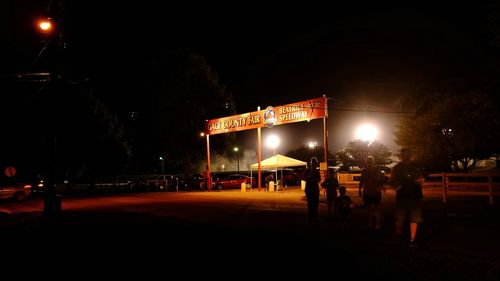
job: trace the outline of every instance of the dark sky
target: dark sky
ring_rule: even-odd
[[[369,6],[356,2],[348,6],[329,3],[319,4],[275,4],[252,2],[238,2],[221,4],[186,2],[182,5],[155,1],[117,1],[113,4],[90,0],[67,2],[65,12],[65,35],[76,76],[89,76],[98,81],[100,89],[96,91],[105,99],[119,101],[120,106],[130,106],[142,90],[141,71],[150,55],[172,46],[189,47],[206,58],[235,97],[238,113],[254,111],[257,106],[280,105],[326,95],[333,99],[330,104],[330,149],[340,150],[352,139],[355,127],[362,122],[369,122],[379,126],[381,142],[395,148],[391,132],[400,114],[369,111],[399,111],[400,99],[428,81],[440,80],[453,75],[474,75],[483,64],[485,40],[481,32],[489,7],[480,1],[471,1],[462,4],[438,1],[430,2],[420,1],[404,6],[383,5],[379,3]],[[34,16],[39,1],[13,1],[7,1],[2,18],[7,24],[2,33],[11,46],[22,48],[34,41],[25,36],[32,26],[19,24]],[[321,121],[272,129],[288,136],[283,145],[293,147],[312,139],[320,142],[322,138]],[[29,50],[15,50],[20,59],[4,55],[4,65],[2,70],[19,68],[19,60],[29,67],[32,57],[26,56]],[[254,149],[254,131],[237,135],[249,148]],[[264,135],[273,132],[265,129]]]

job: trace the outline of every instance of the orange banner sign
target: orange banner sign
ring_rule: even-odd
[[[238,131],[252,129],[264,126],[263,117],[264,111],[262,110],[248,113],[215,119],[209,120],[206,124],[205,133],[211,135]]]
[[[326,103],[326,98],[317,98],[315,99],[309,100],[277,107],[275,108],[276,120],[276,124],[274,125],[279,125],[296,122],[307,121],[314,119],[322,118],[327,116]]]
[[[269,106],[264,110],[210,120],[206,123],[205,133],[209,135],[252,129],[266,126],[270,128],[276,125],[312,120],[313,119],[322,118],[327,116],[327,108],[326,103],[327,99],[323,97],[276,107]]]

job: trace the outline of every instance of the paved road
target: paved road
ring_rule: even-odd
[[[406,242],[392,235],[394,203],[394,193],[386,192],[383,203],[384,227],[380,233],[370,233],[367,229],[367,210],[360,207],[354,209],[346,231],[340,232],[335,221],[326,220],[326,203],[320,204],[320,218],[312,222],[307,220],[305,199],[300,188],[291,188],[284,192],[242,192],[237,191],[121,194],[94,196],[63,196],[63,214],[54,220],[41,216],[42,198],[36,198],[20,203],[0,203],[0,230],[12,243],[12,252],[35,251],[42,253],[53,250],[63,256],[73,258],[87,253],[101,262],[111,259],[126,263],[132,261],[156,266],[165,262],[178,268],[185,264],[211,269],[215,266],[252,269],[254,273],[265,269],[278,274],[293,274],[301,272],[315,276],[323,266],[333,275],[336,270],[346,270],[356,275],[363,273],[388,280],[498,280],[500,271],[499,207],[488,205],[488,197],[452,197],[446,205],[441,203],[439,193],[427,193],[424,206],[426,222],[420,228],[418,249],[409,249]],[[348,190],[357,205],[361,203],[354,188]]]

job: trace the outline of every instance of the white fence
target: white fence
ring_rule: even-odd
[[[495,190],[500,189],[500,172],[479,172],[475,173],[438,173],[428,174],[425,181],[422,185],[424,190],[432,188],[440,188],[442,193],[443,203],[446,203],[448,199],[448,195],[451,193],[463,195],[471,195],[488,196],[490,205],[494,203]],[[359,179],[361,174],[338,174],[338,180],[341,185],[359,185]],[[385,175],[390,178],[390,173]]]

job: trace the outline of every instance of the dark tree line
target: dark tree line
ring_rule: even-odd
[[[432,81],[427,81],[418,86],[415,92],[404,101],[403,105],[406,109],[415,110],[415,114],[402,119],[395,134],[397,145],[410,147],[415,151],[417,159],[431,171],[470,171],[476,167],[478,161],[500,155],[500,100],[499,96],[500,88],[499,40],[500,36],[500,5],[495,1],[485,1],[483,5],[485,9],[483,14],[475,24],[477,37],[476,43],[480,47],[481,55],[474,58],[473,63],[468,63],[466,69],[455,69],[447,73],[443,73]]]
[[[136,103],[132,109],[114,107],[94,93],[104,89],[90,79],[86,82],[73,82],[63,78],[36,82],[19,79],[3,79],[1,86],[5,97],[0,109],[1,119],[7,121],[2,129],[1,166],[13,165],[28,175],[47,174],[56,169],[59,180],[68,179],[87,179],[124,174],[151,174],[159,171],[159,155],[165,158],[165,172],[196,172],[204,166],[205,152],[205,139],[199,136],[204,129],[205,120],[234,114],[235,108],[232,96],[220,83],[216,74],[202,57],[182,48],[153,58],[145,70],[147,78],[140,82],[143,86],[141,94],[129,98]],[[233,136],[213,138],[211,148],[215,153]],[[128,81],[120,81],[126,85]]]

